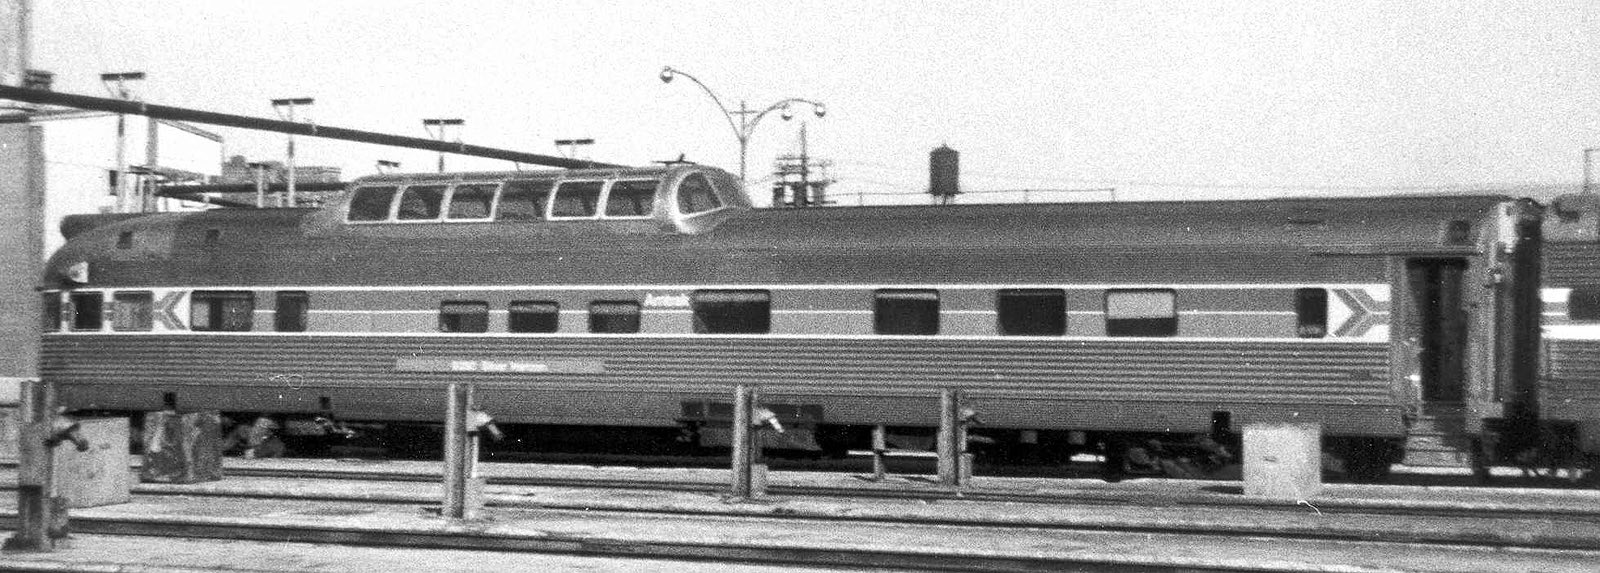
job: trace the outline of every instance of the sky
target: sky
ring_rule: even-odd
[[[599,161],[637,165],[680,157],[738,172],[737,138],[714,101],[689,81],[660,82],[657,74],[668,65],[696,76],[733,109],[743,100],[756,109],[789,97],[824,102],[828,114],[818,120],[802,105],[792,122],[770,113],[752,131],[748,164],[757,198],[776,155],[796,152],[804,120],[811,154],[831,160],[835,196],[896,194],[920,201],[928,186],[928,151],[943,144],[960,151],[963,190],[1069,189],[1100,200],[1114,187],[1118,199],[1191,199],[1294,194],[1413,193],[1449,189],[1581,184],[1583,148],[1600,147],[1600,1],[1472,2],[750,2],[330,1],[312,2],[35,0],[34,67],[55,72],[57,91],[102,95],[102,72],[144,71],[135,92],[147,102],[274,118],[270,98],[315,97],[309,118],[319,124],[424,137],[422,118],[462,118],[461,141],[556,156],[555,139],[594,138],[585,155]],[[347,177],[372,173],[378,159],[400,161],[406,171],[434,170],[435,153],[301,138],[298,163],[341,166]],[[282,159],[285,136],[222,128],[229,152],[257,160]],[[510,169],[503,161],[450,156],[450,169]]]

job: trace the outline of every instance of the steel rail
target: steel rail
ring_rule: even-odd
[[[1158,505],[1164,507],[1213,508],[1239,508],[1301,512],[1309,511],[1303,503],[1276,500],[1220,497],[1206,498],[1144,492],[1139,496],[1113,495],[1097,490],[1078,490],[1055,492],[992,491],[979,488],[952,489],[935,487],[898,489],[784,485],[768,484],[767,491],[774,496],[920,500],[955,500],[1000,503],[1026,503],[1056,505]],[[1440,503],[1389,503],[1359,500],[1321,499],[1315,505],[1321,511],[1336,511],[1378,515],[1460,518],[1465,517],[1513,517],[1521,519],[1571,520],[1600,522],[1600,511],[1570,508],[1495,506],[1456,506]],[[504,476],[491,476],[486,477],[490,485],[665,491],[700,493],[719,493],[727,490],[727,484],[691,481]],[[226,472],[231,476],[294,479],[320,479],[362,481],[437,482],[442,478],[438,474],[402,473],[362,470],[332,470],[312,471],[280,469],[231,467]]]
[[[145,116],[153,118],[247,129],[433,151],[569,169],[627,167],[620,165],[514,151],[467,144],[298,122],[286,121],[146,103],[141,101],[124,100],[0,85],[0,99],[45,105],[55,105],[79,109]],[[20,113],[0,117],[0,122],[27,122],[30,114]]]
[[[1183,571],[1210,572],[1239,571],[1234,567],[1225,568],[1198,566],[1192,563],[1120,562],[1091,557],[1006,555],[973,555],[954,550],[936,553],[848,547],[769,546],[715,542],[629,540],[548,534],[532,536],[466,534],[460,531],[386,531],[330,526],[224,523],[167,519],[72,517],[71,528],[74,534],[175,538],[223,539],[283,543],[335,544],[351,546],[400,547],[417,550],[483,550],[607,557],[677,560],[704,563],[742,563],[905,570],[1000,572],[1075,571]],[[15,529],[16,515],[0,514],[0,529]]]

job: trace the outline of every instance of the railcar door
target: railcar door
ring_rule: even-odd
[[[1466,399],[1467,363],[1470,323],[1463,299],[1468,266],[1467,260],[1458,258],[1410,259],[1406,266],[1408,289],[1411,294],[1411,316],[1408,340],[1414,347],[1416,355],[1417,388],[1425,410],[1455,407]]]

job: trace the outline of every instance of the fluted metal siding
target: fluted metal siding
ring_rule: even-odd
[[[1547,339],[1545,343],[1547,355],[1547,370],[1544,375],[1541,402],[1547,416],[1556,419],[1600,419],[1600,340],[1573,340]]]
[[[1552,242],[1543,246],[1543,286],[1549,288],[1582,285],[1592,285],[1600,282],[1600,243],[1556,243]]]
[[[944,388],[966,389],[977,403],[990,405],[984,421],[1000,427],[1051,428],[1148,428],[1190,428],[1208,423],[1210,411],[1244,409],[1266,416],[1271,412],[1357,431],[1398,432],[1398,408],[1389,383],[1387,347],[1381,343],[1336,343],[1076,340],[800,339],[745,337],[527,337],[85,336],[46,337],[43,375],[62,384],[64,399],[77,408],[145,408],[167,391],[221,410],[314,410],[318,396],[331,395],[342,417],[357,418],[434,418],[440,386],[449,381],[477,381],[502,407],[502,416],[512,420],[627,425],[672,423],[682,398],[721,398],[733,383],[755,384],[766,394],[793,402],[824,405],[831,423],[931,423],[936,411],[922,403]],[[508,374],[397,372],[394,361],[411,357],[604,362],[604,374]]]

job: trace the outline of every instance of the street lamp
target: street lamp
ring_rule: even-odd
[[[760,111],[750,110],[742,99],[738,111],[730,111],[713,91],[694,76],[666,65],[660,72],[659,79],[664,83],[671,83],[676,76],[683,76],[698,85],[714,102],[724,114],[739,143],[740,153],[740,179],[742,183],[746,178],[746,159],[748,142],[755,128],[762,118],[774,111],[779,111],[782,119],[788,120],[793,118],[792,104],[800,103],[809,104],[818,119],[826,115],[826,106],[819,102],[801,98],[787,98],[774,103]],[[739,117],[738,123],[733,119],[736,113]]]
[[[464,123],[464,119],[452,118],[450,119],[423,119],[423,124],[430,135],[436,138],[441,142],[445,142],[447,138],[446,134],[447,128],[454,127],[457,129],[457,138],[459,141],[459,130]],[[438,160],[438,171],[442,174],[445,170],[445,153],[440,150]]]
[[[294,136],[291,132],[288,136],[286,159],[286,195],[287,207],[297,207],[296,182],[297,176],[295,158],[295,143]],[[271,100],[271,104],[280,117],[290,122],[296,121],[295,111],[297,106],[308,106],[314,104],[314,98],[284,98]]]

